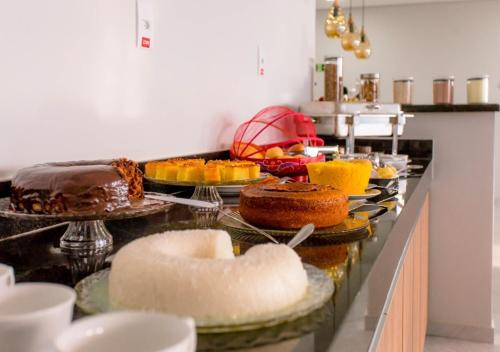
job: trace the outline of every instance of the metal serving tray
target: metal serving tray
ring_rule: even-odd
[[[397,133],[399,136],[403,134],[405,121],[405,116],[402,112],[399,104],[348,103],[324,102],[310,102],[301,105],[300,110],[305,114],[311,116],[316,125],[317,134],[322,135],[333,135],[337,137],[347,137],[349,134],[349,123],[354,122],[354,136],[359,137],[392,136],[394,119],[397,119]]]

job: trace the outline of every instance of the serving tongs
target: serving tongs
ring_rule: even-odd
[[[150,199],[163,201],[190,206],[204,208],[211,208],[209,209],[219,208],[218,219],[224,217],[228,217],[237,222],[238,222],[264,236],[274,243],[279,245],[279,242],[271,235],[264,231],[229,213],[222,209],[216,204],[204,201],[176,197],[170,194],[166,194],[151,192],[146,192],[145,197]],[[287,244],[290,248],[294,248],[306,239],[313,233],[315,228],[313,224],[307,224],[301,228]]]

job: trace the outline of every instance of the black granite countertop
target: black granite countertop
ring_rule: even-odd
[[[454,104],[446,105],[422,104],[417,105],[402,105],[402,110],[407,113],[417,113],[444,112],[442,113],[451,112],[500,112],[500,104]]]
[[[336,291],[332,299],[323,307],[301,319],[273,327],[244,332],[208,335],[198,335],[198,349],[210,351],[241,350],[266,345],[266,351],[316,351],[321,352],[329,350],[335,340],[340,337],[343,341],[350,336],[345,336],[346,325],[345,320],[348,313],[365,304],[367,297],[359,295],[372,268],[386,243],[395,235],[392,230],[401,218],[416,220],[417,215],[405,211],[407,205],[416,202],[414,195],[428,189],[430,181],[430,170],[424,168],[425,173],[424,177],[412,177],[400,180],[400,190],[395,207],[370,226],[370,231],[363,235],[364,239],[344,243],[307,241],[297,249],[305,262],[318,266],[325,271],[335,284]],[[15,268],[17,281],[40,281],[57,282],[69,285],[73,284],[67,258],[59,250],[59,239],[66,229],[66,224],[48,231],[37,232],[28,236],[0,239],[0,262],[11,265]],[[114,239],[114,252],[130,241],[146,235],[167,230],[192,228],[196,227],[192,215],[187,207],[176,205],[169,212],[133,219],[105,222]],[[373,335],[373,331],[367,331],[363,342],[353,335],[352,351],[365,351]],[[237,239],[233,237],[235,248],[242,253],[251,246],[255,244],[254,240]],[[0,219],[0,227],[9,226],[7,220]],[[82,316],[81,312],[76,311],[76,318]],[[152,189],[153,185],[147,183],[146,187]],[[155,187],[155,190],[172,191]],[[412,230],[408,229],[407,237]],[[423,163],[426,167],[429,161]]]

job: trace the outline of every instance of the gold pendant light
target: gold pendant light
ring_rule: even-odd
[[[371,56],[372,50],[370,41],[369,41],[365,31],[364,22],[365,22],[364,18],[365,8],[364,0],[363,0],[362,11],[362,26],[360,38],[360,42],[359,46],[355,49],[355,56],[359,59],[367,59]]]
[[[359,46],[355,50],[355,54],[358,59],[368,59],[371,55],[371,44],[366,35],[364,29],[364,27],[362,27],[361,34],[361,40]]]
[[[325,31],[326,35],[330,38],[338,38],[342,36],[346,32],[347,26],[344,14],[339,4],[339,0],[334,0],[334,2],[328,13],[325,23]]]
[[[342,37],[341,42],[343,49],[347,51],[352,51],[358,48],[360,44],[361,38],[360,33],[357,32],[355,27],[354,22],[352,15],[352,0],[350,0],[349,9],[349,17],[347,30]]]

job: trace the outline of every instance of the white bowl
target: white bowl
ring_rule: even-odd
[[[52,345],[53,339],[71,323],[73,307],[76,297],[74,290],[66,286],[47,283],[20,283],[0,291],[0,352],[39,352],[48,350]]]
[[[172,352],[194,352],[196,347],[196,334],[194,320],[190,318],[181,318],[176,316],[158,313],[134,311],[121,311],[92,316],[78,320],[56,338],[55,343],[56,351],[63,352]]]
[[[1,290],[7,287],[12,286],[14,285],[15,281],[14,271],[13,268],[7,265],[3,264],[0,263],[0,290]]]

